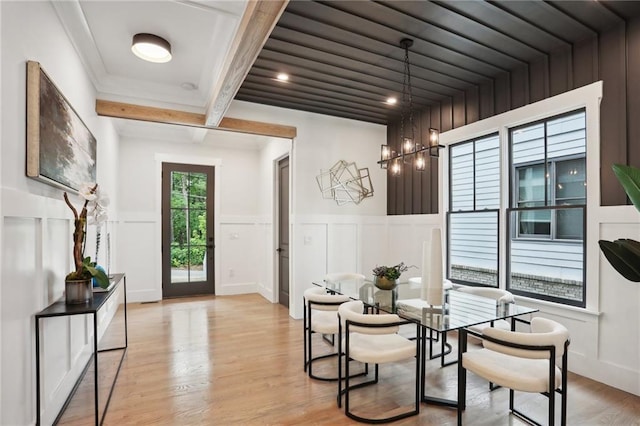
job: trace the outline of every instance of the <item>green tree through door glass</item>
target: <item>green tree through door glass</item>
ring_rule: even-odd
[[[171,274],[171,283],[179,283],[198,282],[206,280],[206,238],[207,226],[206,219],[206,200],[207,178],[205,174],[197,173],[171,172],[171,179]]]

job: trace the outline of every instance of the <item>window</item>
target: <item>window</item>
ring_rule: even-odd
[[[585,174],[585,157],[575,159],[550,161],[545,172],[544,164],[538,164],[516,167],[515,177],[517,181],[515,185],[516,195],[516,204],[517,208],[538,207],[549,205],[586,205]],[[569,211],[552,212],[541,210],[521,211],[518,216],[518,225],[517,229],[518,237],[529,237],[553,239],[571,239],[578,240],[582,238],[581,231],[582,227],[581,218],[577,210]],[[545,180],[547,173],[549,178]]]
[[[449,168],[450,172],[450,192],[448,219],[448,278],[457,283],[475,284],[497,287],[499,282],[498,259],[498,222],[500,202],[500,147],[498,134],[484,137],[450,146]]]
[[[507,243],[507,288],[517,294],[574,305],[584,306],[586,188],[586,112],[581,110],[515,128],[509,129],[510,177],[509,181],[511,198],[507,212],[507,229],[509,236]]]

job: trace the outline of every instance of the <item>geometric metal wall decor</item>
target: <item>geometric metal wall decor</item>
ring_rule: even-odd
[[[322,193],[323,198],[335,200],[339,206],[349,203],[359,204],[364,199],[373,196],[373,189],[368,168],[364,168],[358,169],[355,162],[348,163],[344,160],[339,160],[329,170],[323,171],[315,178]]]

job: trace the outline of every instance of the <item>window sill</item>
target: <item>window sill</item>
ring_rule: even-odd
[[[516,303],[524,306],[538,308],[540,311],[556,315],[578,319],[582,318],[582,319],[591,321],[597,318],[601,315],[601,312],[579,307],[541,300],[527,297],[515,295]]]

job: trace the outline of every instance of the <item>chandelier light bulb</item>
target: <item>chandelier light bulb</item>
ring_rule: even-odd
[[[414,146],[413,139],[409,138],[405,138],[404,140],[403,151],[404,153],[408,153],[413,152],[414,148]]]
[[[395,161],[394,161],[391,167],[391,174],[395,176],[399,175],[401,171],[401,165],[399,161],[397,160]]]
[[[391,156],[391,151],[389,146],[387,145],[382,145],[381,150],[381,156],[382,160],[389,160]]]
[[[439,134],[437,130],[435,129],[429,129],[429,140],[430,146],[437,146],[439,143]]]

